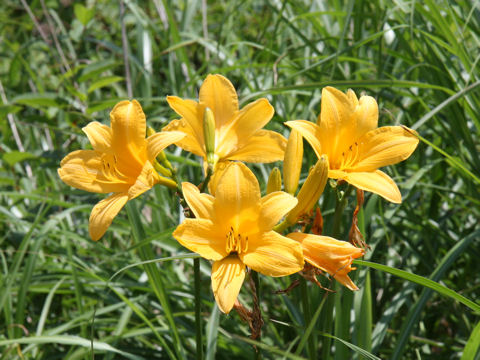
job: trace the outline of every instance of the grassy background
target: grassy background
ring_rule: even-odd
[[[0,187],[0,357],[4,359],[168,359],[167,349],[176,349],[187,358],[195,357],[195,343],[192,259],[162,259],[159,267],[172,309],[167,315],[149,286],[142,266],[132,266],[111,279],[118,270],[141,261],[125,209],[120,213],[102,241],[95,243],[88,238],[88,219],[92,206],[103,197],[70,188],[59,180],[56,170],[62,157],[72,151],[90,146],[81,128],[94,119],[108,124],[108,112],[117,101],[132,96],[142,102],[149,124],[158,130],[176,116],[164,101],[167,94],[196,99],[199,86],[208,73],[222,73],[237,87],[242,105],[266,95],[277,112],[268,127],[289,135],[283,121],[295,119],[314,120],[319,111],[321,88],[327,85],[373,95],[380,105],[380,125],[402,124],[415,128],[425,140],[409,160],[386,170],[398,183],[404,198],[402,205],[393,205],[368,193],[361,224],[371,248],[364,259],[430,278],[479,304],[480,300],[479,194],[480,66],[480,13],[477,1],[310,1],[306,0],[258,1],[125,1],[123,17],[118,2],[94,1],[2,0],[0,7]],[[273,291],[287,287],[296,277],[274,279],[260,276],[264,325],[262,339],[264,359],[310,357],[335,358],[446,359],[474,359],[480,342],[479,318],[468,307],[397,276],[359,265],[355,275],[360,292],[339,291],[331,304],[322,308],[312,330],[313,348],[304,346],[305,323],[299,288],[286,295],[274,295]],[[236,313],[220,315],[210,290],[210,264],[202,260],[202,312],[204,323],[204,345],[207,358],[251,359],[254,353],[248,341],[249,330]],[[161,259],[188,253],[170,237],[180,215],[177,200],[166,188],[157,187],[135,201],[145,233],[142,240],[153,245],[156,257]],[[200,183],[202,174],[195,158],[172,147],[169,153],[183,180]],[[334,208],[334,192],[328,188],[321,204],[328,232]],[[308,284],[310,313],[314,314],[322,303],[325,292]],[[272,165],[252,165],[264,187]],[[355,201],[352,196],[345,212],[343,232],[347,234]],[[316,157],[306,146],[302,180]],[[166,315],[174,316],[181,341],[174,340]],[[325,332],[346,340],[349,346],[326,342]],[[245,285],[240,298],[250,306],[251,293]],[[330,305],[336,308],[333,324]],[[322,280],[326,287],[335,287],[326,279]]]

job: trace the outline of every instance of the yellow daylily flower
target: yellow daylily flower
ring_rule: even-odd
[[[207,153],[204,126],[206,120],[214,120],[215,125],[213,150],[213,165],[230,160],[235,160],[247,162],[266,163],[282,160],[286,146],[286,139],[276,132],[262,129],[272,118],[274,110],[266,98],[259,99],[239,109],[237,94],[234,87],[228,79],[218,74],[207,76],[200,89],[198,102],[193,100],[185,100],[175,96],[168,96],[167,101],[172,109],[182,118],[171,122],[162,130],[167,131],[180,131],[186,134],[186,137],[176,142],[176,145],[203,158],[205,169],[207,165]],[[213,140],[209,135],[210,143]],[[206,108],[208,108],[206,117]]]
[[[63,182],[73,187],[91,192],[113,194],[101,201],[93,208],[89,222],[89,232],[92,239],[96,241],[102,237],[115,217],[128,200],[135,198],[158,183],[171,181],[158,175],[153,166],[156,156],[169,145],[183,138],[186,134],[179,132],[169,132],[157,133],[146,138],[146,116],[137,100],[119,102],[110,113],[111,127],[102,124],[98,122],[92,122],[82,129],[86,134],[94,150],[80,150],[70,153],[61,161],[58,173]]]
[[[309,263],[334,277],[339,282],[351,290],[358,290],[358,288],[349,277],[348,274],[353,269],[351,265],[354,259],[363,256],[364,250],[356,247],[345,241],[341,241],[330,237],[317,235],[294,232],[286,236],[301,243],[305,260]]]
[[[257,179],[254,175],[243,163],[232,162],[227,165],[217,186],[214,196],[200,192],[195,185],[183,182],[182,187],[186,202],[195,215],[196,219],[185,219],[172,234],[183,246],[207,259],[214,261],[211,276],[213,292],[217,303],[222,312],[229,313],[236,300],[245,277],[246,266],[260,273],[270,276],[285,276],[300,271],[303,267],[303,258],[300,244],[279,234],[272,229],[283,216],[296,205],[297,201],[294,197],[281,191],[274,192],[262,197]]]
[[[332,87],[327,87],[322,90],[321,111],[316,124],[303,120],[290,121],[285,124],[299,132],[312,146],[318,157],[324,154],[328,156],[329,162],[329,177],[335,179],[342,179],[360,189],[373,192],[396,204],[401,202],[401,193],[393,180],[378,168],[397,163],[406,159],[413,153],[419,141],[412,130],[399,126],[387,126],[378,128],[378,106],[376,100],[370,96],[363,96],[358,99],[353,91],[349,89],[346,94]]]

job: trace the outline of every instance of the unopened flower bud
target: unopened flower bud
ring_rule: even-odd
[[[276,167],[274,168],[273,168],[270,174],[268,179],[266,193],[269,194],[273,192],[280,191],[281,191],[282,186],[282,182],[280,170]]]
[[[290,194],[294,195],[297,189],[301,171],[303,154],[303,138],[299,132],[293,129],[288,140],[284,158],[283,170],[284,184],[285,191]]]
[[[207,163],[210,165],[214,165],[215,161],[214,153],[215,151],[215,120],[213,112],[210,108],[206,107],[204,113],[204,122],[203,126],[204,134],[205,147],[207,158]]]
[[[323,154],[314,167],[310,171],[308,176],[305,182],[301,188],[297,196],[298,202],[295,208],[291,210],[286,219],[288,223],[293,224],[303,215],[309,212],[315,205],[318,201],[321,195],[322,194],[328,178],[328,161],[326,156]]]

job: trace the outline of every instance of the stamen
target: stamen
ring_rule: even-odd
[[[240,254],[246,252],[248,249],[248,237],[244,238],[240,234],[236,234],[232,226],[229,231],[226,235],[226,252],[230,254],[234,253],[236,254]]]

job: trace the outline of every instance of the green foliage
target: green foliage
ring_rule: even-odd
[[[132,359],[195,358],[195,341],[193,261],[171,235],[181,216],[177,198],[169,189],[158,187],[138,198],[133,205],[144,211],[122,210],[103,239],[96,243],[88,237],[89,210],[102,196],[68,188],[57,176],[58,163],[67,153],[90,145],[80,129],[92,120],[108,124],[108,112],[117,101],[127,98],[127,81],[144,108],[149,125],[159,130],[176,116],[165,101],[166,94],[195,99],[201,82],[209,72],[225,74],[237,87],[242,104],[266,95],[277,112],[269,128],[288,135],[282,122],[295,119],[314,120],[319,113],[321,88],[328,85],[374,95],[380,106],[380,125],[402,124],[416,129],[424,140],[410,159],[387,170],[402,190],[403,204],[390,204],[368,193],[359,225],[370,248],[364,259],[380,266],[361,261],[352,276],[361,290],[354,294],[337,286],[334,294],[306,283],[308,301],[303,302],[300,287],[282,295],[273,292],[287,288],[298,276],[274,279],[260,276],[264,325],[260,342],[249,339],[249,328],[234,311],[226,317],[216,308],[210,288],[210,263],[200,260],[204,351],[206,358],[252,359],[256,344],[265,359],[320,357],[321,352],[332,358],[457,358],[478,359],[479,317],[473,310],[480,305],[480,269],[478,239],[480,212],[480,137],[479,52],[480,24],[478,1],[379,1],[239,0],[212,2],[124,0],[125,14],[122,19],[118,2],[91,0],[84,3],[45,0],[25,1],[4,0],[0,5],[0,278],[0,359],[93,359]],[[182,180],[198,184],[202,179],[197,158],[172,146],[166,152]],[[327,233],[331,231],[335,201],[333,189],[326,189],[321,205]],[[354,206],[352,197],[344,213],[341,237],[346,240]],[[274,164],[252,166],[264,186]],[[316,156],[306,143],[304,164],[313,165]],[[251,307],[251,292],[247,282],[239,297]],[[162,285],[148,283],[145,272],[152,273]],[[327,298],[332,298],[333,317],[325,312]],[[334,284],[324,277],[321,284],[333,290]],[[323,331],[326,321],[333,318],[330,332]],[[311,320],[303,317],[306,305],[310,308]],[[154,253],[145,253],[144,245],[153,245]],[[126,29],[125,48],[122,42],[122,22]],[[306,177],[308,166],[303,166],[302,180]],[[131,228],[129,217],[139,226]]]

